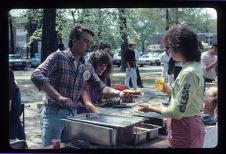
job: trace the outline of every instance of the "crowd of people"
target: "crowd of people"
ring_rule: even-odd
[[[45,92],[43,99],[44,107],[41,114],[41,135],[43,148],[51,144],[52,139],[60,139],[64,140],[64,121],[60,120],[68,116],[86,112],[91,112],[100,113],[100,110],[95,106],[98,104],[105,104],[116,97],[120,97],[123,99],[133,99],[133,95],[129,93],[112,88],[111,81],[111,75],[113,68],[112,54],[110,45],[95,46],[93,53],[86,60],[84,57],[90,49],[94,34],[89,28],[84,25],[80,25],[71,30],[69,37],[68,48],[66,48],[61,44],[58,50],[50,54],[34,71],[30,78],[37,88]],[[217,63],[217,44],[215,44],[207,52],[201,53],[199,42],[196,34],[191,30],[184,26],[178,25],[170,28],[166,33],[163,40],[165,46],[165,50],[160,57],[163,68],[162,75],[165,79],[162,91],[169,95],[169,106],[157,108],[144,103],[139,105],[139,111],[148,112],[156,112],[168,118],[167,122],[169,146],[173,148],[201,148],[203,143],[205,133],[203,123],[201,117],[203,104],[205,109],[205,113],[208,113],[217,118],[217,89],[207,91],[208,95],[213,96],[205,100],[204,105],[203,103],[205,91],[205,82],[211,82],[216,79]],[[135,90],[143,86],[138,67],[137,62],[139,58],[135,42],[129,42],[127,51],[125,53],[125,62],[126,66],[125,81],[124,85]],[[14,104],[20,104],[19,99],[19,92],[15,82],[13,73],[10,69],[10,99],[10,112],[17,115],[14,120],[10,119],[10,130],[16,122],[18,127],[20,127],[18,118],[18,113],[14,111]],[[24,132],[17,135],[14,129],[10,134],[10,139],[18,138],[19,139],[25,139]],[[10,118],[14,116],[10,114]]]

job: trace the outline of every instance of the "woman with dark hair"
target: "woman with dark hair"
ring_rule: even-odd
[[[103,83],[110,87],[111,85],[110,74],[111,76],[112,68],[113,68],[112,59],[110,55],[102,50],[96,50],[90,57],[88,60],[92,65],[95,71],[95,72]],[[97,104],[105,104],[110,101],[109,100],[109,99],[104,98],[101,93],[98,92],[98,90],[93,82],[90,82],[88,81],[90,95],[92,103]],[[78,113],[91,112],[90,110],[85,107],[82,98],[80,98],[80,102],[82,102],[82,104],[79,108],[78,111]]]
[[[162,92],[166,93],[171,96],[170,105],[167,107],[161,107],[159,108],[151,106],[147,104],[143,104],[139,106],[139,110],[145,112],[151,111],[159,113],[168,118],[168,139],[170,147],[175,148],[202,148],[205,134],[204,125],[201,119],[201,112],[202,104],[204,96],[204,80],[202,70],[200,64],[200,60],[201,54],[198,42],[197,35],[192,31],[186,27],[178,25],[170,28],[166,33],[164,39],[164,44],[169,47],[169,52],[175,61],[179,61],[183,62],[183,67],[174,83],[171,89],[166,83],[162,83],[163,87]]]
[[[111,81],[110,76],[112,72],[113,65],[111,56],[109,54],[102,50],[98,50],[93,54],[89,60],[89,61],[92,65],[96,73],[102,82],[103,81],[107,86],[111,86]],[[97,103],[105,104],[108,99],[103,99],[103,97],[95,91],[95,86],[90,86],[90,93],[92,102]],[[87,83],[90,85],[92,85],[92,83]]]

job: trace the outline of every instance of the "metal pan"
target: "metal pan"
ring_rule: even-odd
[[[75,121],[77,121],[87,123],[99,125],[104,126],[113,127],[125,127],[130,126],[145,120],[145,119],[141,117],[129,116],[122,116],[114,115],[104,114],[88,113],[78,114],[80,115],[70,116],[66,118]]]

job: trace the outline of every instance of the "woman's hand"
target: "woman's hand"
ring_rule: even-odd
[[[171,93],[171,88],[168,84],[164,83],[163,84],[163,89],[161,90],[162,92],[167,94],[170,95]]]
[[[150,110],[149,105],[147,104],[142,104],[138,105],[138,108],[139,106],[138,111],[147,112],[151,111]]]
[[[162,108],[149,106],[149,104],[142,104],[138,105],[138,108],[139,106],[138,111],[149,112],[155,112],[161,114],[161,112]]]

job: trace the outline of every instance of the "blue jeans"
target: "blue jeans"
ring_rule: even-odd
[[[44,147],[51,145],[52,139],[60,139],[65,140],[63,132],[65,125],[63,120],[60,119],[63,119],[70,115],[70,113],[68,109],[67,108],[63,108],[59,106],[55,105],[45,105],[42,111],[41,115],[41,119],[40,121],[41,125],[41,129],[42,145]],[[77,111],[74,109],[73,111],[75,115]]]
[[[130,68],[130,71],[128,67],[126,67],[126,72],[125,81],[125,85],[128,87],[130,87],[129,82],[131,77],[132,84],[134,89],[138,88],[137,87],[137,77],[136,68]]]

